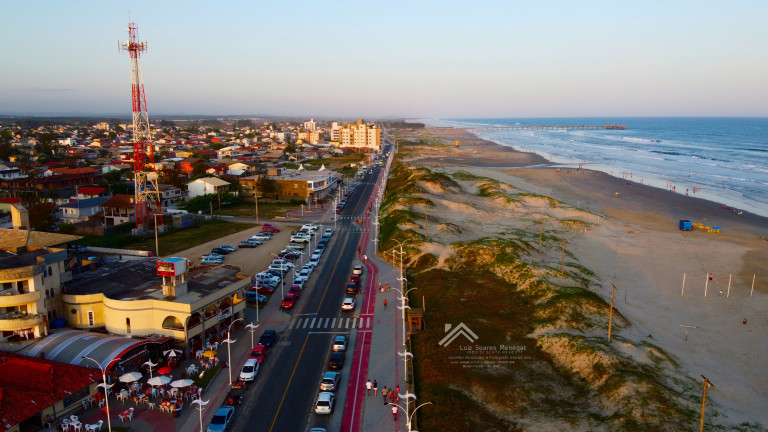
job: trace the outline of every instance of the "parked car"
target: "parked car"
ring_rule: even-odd
[[[360,290],[360,284],[355,282],[353,282],[349,281],[346,288],[346,293],[349,294],[357,294]]]
[[[358,275],[353,274],[350,278],[350,282],[355,282],[359,284],[361,283],[361,279],[360,275]]]
[[[332,351],[344,352],[346,351],[347,341],[347,337],[342,335],[340,335],[335,337],[332,346]]]
[[[219,259],[211,257],[205,257],[201,258],[200,263],[202,265],[210,265],[221,264],[224,262],[220,259]]]
[[[267,269],[266,272],[276,277],[280,280],[282,280],[283,274],[280,270],[272,269]]]
[[[315,410],[316,414],[332,414],[335,404],[335,398],[333,393],[329,392],[319,392],[317,400]]]
[[[319,256],[314,256],[310,258],[310,260],[306,263],[312,265],[313,267],[317,267],[318,264],[319,266]]]
[[[256,291],[255,291],[250,290],[246,291],[246,301],[251,302],[256,302],[260,304],[265,303],[266,303],[267,299],[267,297],[256,290]]]
[[[263,345],[268,348],[272,347],[277,339],[277,335],[276,331],[272,329],[268,329],[263,332],[258,342],[261,345]]]
[[[203,256],[210,256],[215,258],[224,259],[224,255],[213,252],[212,252],[208,254]]]
[[[265,295],[269,295],[274,293],[276,287],[271,286],[263,284],[256,284],[256,289],[259,294]]]
[[[344,352],[335,351],[337,352],[332,352],[327,366],[331,369],[338,370],[343,368],[344,362]]]
[[[220,245],[222,246],[218,246],[223,249],[228,250],[231,252],[233,252],[237,251],[237,248],[233,246],[229,245]]]
[[[341,374],[338,372],[330,371],[324,373],[320,384],[320,391],[335,391],[339,383]]]
[[[350,297],[348,297],[343,300],[343,303],[341,309],[344,311],[353,311],[355,308],[355,299]]]
[[[254,248],[258,246],[258,244],[254,242],[246,241],[241,241],[236,245],[240,248]]]
[[[302,251],[306,248],[306,244],[304,243],[291,242],[286,246],[293,249]]]
[[[264,234],[261,233],[253,235],[250,238],[262,241],[271,239],[271,236]]]
[[[219,408],[215,413],[207,429],[207,432],[222,432],[227,431],[231,424],[234,418],[235,407],[226,405]]]
[[[297,285],[292,285],[289,289],[289,294],[293,294],[296,301],[297,300],[300,298],[301,288]]]
[[[325,237],[325,236],[329,237],[333,235],[333,229],[331,228],[327,228],[329,229],[325,229],[323,236]]]
[[[86,246],[84,246],[76,244],[73,244],[68,246],[68,250],[72,252],[77,252],[84,253],[88,250]]]
[[[259,370],[259,362],[255,359],[249,359],[245,363],[241,371],[239,378],[240,381],[249,382],[254,381],[257,374]]]
[[[270,224],[263,224],[262,227],[263,230],[274,232],[280,232],[280,229],[275,226],[276,225]]]
[[[291,269],[295,266],[294,265],[290,260],[284,259],[274,259],[271,264],[275,264],[279,265],[282,264],[285,268]]]
[[[305,224],[300,228],[305,229],[316,231],[320,228],[320,226],[315,224],[310,223],[306,223],[308,224]]]
[[[271,263],[268,267],[269,270],[275,270],[280,272],[283,274],[287,273],[289,271],[289,267],[283,264],[277,264]]]
[[[303,243],[307,243],[311,240],[309,236],[301,234],[295,234],[290,237],[290,241],[293,242]]]
[[[318,252],[316,251],[312,253],[310,257],[310,260],[314,260],[319,261],[319,260],[321,257],[321,252]]]
[[[295,305],[297,300],[294,294],[288,293],[290,294],[286,294],[280,306],[284,309],[292,309]]]
[[[361,275],[363,272],[363,266],[361,265],[355,265],[352,271],[352,275],[353,274]]]
[[[216,247],[212,249],[211,252],[214,253],[222,255],[226,255],[230,253],[231,251],[227,249],[224,249],[220,247]]]
[[[265,357],[267,351],[267,347],[264,345],[259,344],[254,347],[249,356],[250,359],[254,359],[260,364],[262,363]]]

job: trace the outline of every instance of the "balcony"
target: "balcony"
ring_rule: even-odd
[[[20,312],[9,312],[11,313],[0,314],[0,331],[13,331],[31,328],[42,325],[44,314],[31,314]]]
[[[12,290],[7,290],[0,292],[0,307],[14,307],[37,302],[41,296],[41,291],[34,291],[22,294],[15,294],[18,292],[14,289]]]

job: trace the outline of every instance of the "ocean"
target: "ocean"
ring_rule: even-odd
[[[503,126],[523,126],[624,125],[627,129],[549,130],[483,130],[475,132],[479,137],[519,150],[539,154],[558,166],[575,167],[581,164],[584,168],[597,170],[613,176],[684,194],[714,201],[733,208],[768,217],[768,118],[681,118],[631,118],[622,118],[426,119],[417,120],[430,126],[441,127],[473,128]]]

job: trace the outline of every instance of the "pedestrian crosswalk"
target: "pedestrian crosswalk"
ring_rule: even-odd
[[[363,316],[361,317],[299,317],[287,328],[292,329],[318,329],[341,330],[350,329],[364,329],[369,330],[372,326],[372,316]]]

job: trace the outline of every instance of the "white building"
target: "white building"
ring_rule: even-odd
[[[308,120],[310,121],[304,122],[303,126],[306,131],[315,131],[317,127],[316,123],[313,119]]]
[[[89,220],[89,218],[102,210],[101,205],[109,200],[110,197],[97,197],[95,198],[81,199],[68,203],[60,205],[59,208],[61,212],[61,218],[64,223],[76,223]]]
[[[188,196],[190,199],[207,194],[215,194],[221,192],[226,192],[229,188],[230,183],[215,177],[207,177],[203,178],[197,179],[187,184],[188,192]]]

